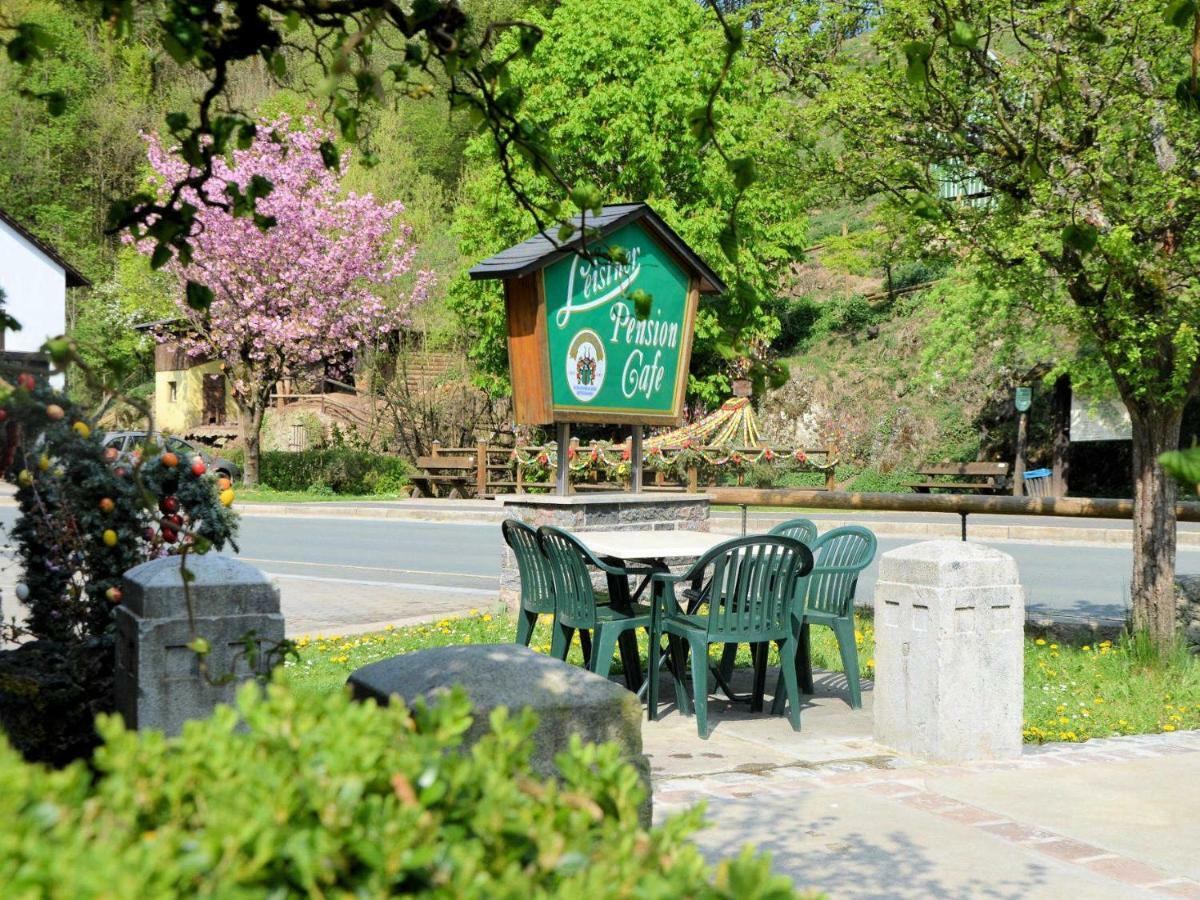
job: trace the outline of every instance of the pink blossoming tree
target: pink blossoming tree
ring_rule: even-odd
[[[333,136],[306,119],[297,130],[287,116],[260,124],[249,148],[234,152],[231,165],[219,160],[212,178],[200,190],[226,203],[227,209],[203,204],[195,194],[184,198],[196,208],[197,232],[192,240],[193,258],[166,263],[186,283],[208,286],[213,296],[207,309],[194,309],[182,291],[177,303],[188,327],[182,341],[190,356],[221,359],[239,412],[239,427],[245,452],[244,483],[256,484],[259,476],[260,430],[272,391],[281,379],[366,347],[408,322],[411,309],[425,299],[433,280],[432,272],[418,272],[405,295],[395,290],[386,303],[378,291],[410,272],[416,249],[411,242],[411,228],[400,221],[403,204],[341,191],[337,170],[325,168],[319,146]],[[189,165],[153,137],[147,137],[149,162],[163,184],[172,184],[187,176]],[[263,178],[274,187],[256,203],[260,219],[236,215],[236,194],[226,189],[232,181],[244,195],[264,189]]]

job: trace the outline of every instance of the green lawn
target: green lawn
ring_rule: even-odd
[[[341,494],[307,491],[278,491],[262,485],[250,488],[234,484],[235,503],[289,503],[322,502],[377,501],[387,501],[405,499],[404,494],[375,494],[367,495]]]
[[[1151,733],[1200,728],[1200,660],[1181,654],[1167,663],[1145,661],[1150,658],[1132,639],[1074,647],[1034,637],[1026,640],[1025,740],[1032,743],[1075,741],[1125,734]],[[353,669],[386,657],[423,648],[456,644],[509,642],[516,627],[506,615],[475,611],[469,616],[352,637],[306,639],[299,642],[299,661],[287,661],[285,675],[299,693],[317,694],[340,688]],[[813,628],[813,654],[815,666],[840,672],[842,666],[829,628]],[[874,672],[874,630],[869,616],[862,616],[857,631],[861,674],[870,679]],[[543,617],[535,632],[532,647],[543,652],[549,652],[549,617]],[[749,665],[748,651],[742,647],[738,665]],[[572,651],[573,662],[582,662],[577,641]],[[645,650],[644,634],[639,640]]]

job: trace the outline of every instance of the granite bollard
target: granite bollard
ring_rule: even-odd
[[[874,689],[874,733],[876,741],[906,753],[942,762],[1015,757],[1022,748],[1023,694],[1024,596],[1014,559],[998,550],[972,543],[944,540],[903,546],[882,555],[874,600],[876,677]]]
[[[482,644],[432,648],[393,657],[359,668],[347,679],[356,700],[372,699],[384,705],[395,695],[411,706],[417,699],[430,702],[457,685],[463,688],[473,705],[476,716],[464,740],[467,747],[488,732],[490,712],[497,707],[531,708],[539,720],[532,739],[531,765],[535,772],[545,777],[556,775],[555,756],[568,748],[571,737],[576,734],[586,743],[616,742],[625,758],[639,771],[647,793],[641,816],[648,824],[650,812],[649,762],[643,753],[641,727],[643,710],[635,695],[612,681],[517,644]]]
[[[268,673],[272,649],[285,638],[278,589],[258,568],[229,557],[212,553],[187,557],[187,568],[194,579],[188,584],[193,616],[189,617],[179,556],[166,557],[142,564],[125,573],[123,602],[116,610],[116,706],[130,728],[161,730],[170,735],[179,733],[187,720],[208,717],[216,705],[233,703],[240,684]],[[195,635],[205,639],[211,648],[207,656],[208,679],[201,673],[200,658],[188,645]],[[250,634],[257,648],[252,660],[245,644]]]

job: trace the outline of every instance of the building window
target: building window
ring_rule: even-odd
[[[168,381],[169,402],[173,403],[177,401],[177,381]]]

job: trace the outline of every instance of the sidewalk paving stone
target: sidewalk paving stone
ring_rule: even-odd
[[[710,699],[711,739],[696,737],[693,720],[668,707],[662,720],[644,725],[644,744],[651,761],[658,819],[704,799],[710,826],[696,836],[697,845],[715,861],[749,842],[773,854],[775,870],[791,876],[798,886],[822,890],[834,898],[978,897],[997,898],[1200,897],[1200,816],[1200,733],[1190,732],[1101,739],[1077,745],[1028,746],[1019,760],[981,761],[939,766],[900,756],[870,740],[872,691],[864,685],[864,710],[850,710],[840,678],[817,673],[817,694],[806,701],[800,733],[793,733],[785,720]]]

